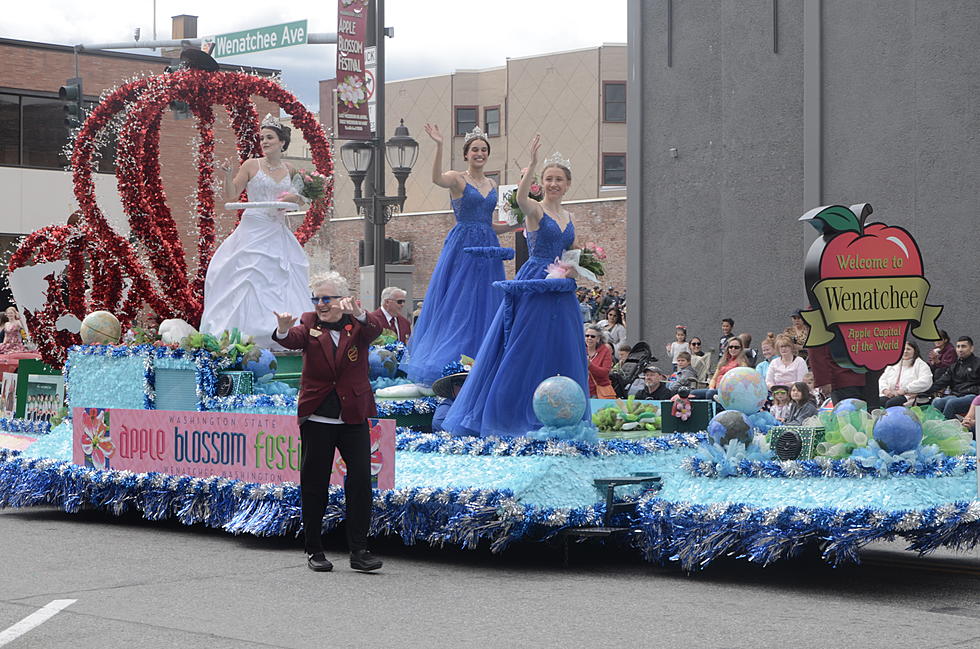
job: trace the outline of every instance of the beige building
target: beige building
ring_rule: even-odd
[[[423,128],[426,123],[437,124],[447,140],[441,168],[464,170],[463,135],[478,124],[489,136],[491,155],[485,171],[502,185],[518,183],[521,169],[528,164],[530,141],[536,133],[542,134],[542,159],[557,151],[572,162],[573,182],[565,201],[576,216],[577,230],[605,244],[620,240],[625,233],[626,97],[626,44],[605,44],[598,47],[507,60],[504,66],[480,70],[459,70],[451,74],[386,82],[386,138],[390,137],[402,119],[420,145],[419,157],[406,185],[407,199],[403,211],[387,227],[389,236],[412,242],[417,296],[422,295],[441,248],[443,236],[453,225],[448,192],[430,181],[436,147]],[[335,209],[329,232],[332,261],[339,271],[352,278],[357,276],[357,241],[363,234],[363,224],[353,204],[353,186],[340,160],[339,147],[344,141],[335,141]],[[335,128],[335,79],[320,83],[320,121]],[[609,261],[609,283],[622,287],[625,282],[625,259]],[[389,172],[386,193],[396,194],[397,182]],[[502,245],[513,245],[513,236],[504,235]]]
[[[528,145],[535,133],[541,133],[546,157],[556,150],[572,161],[573,181],[567,200],[625,197],[626,126],[625,122],[626,44],[605,44],[599,47],[507,60],[504,66],[480,70],[460,70],[451,74],[392,81],[386,84],[386,134],[388,138],[402,119],[420,145],[419,158],[407,183],[405,213],[448,210],[448,193],[430,182],[435,146],[422,129],[426,122],[438,125],[444,135],[453,134],[442,164],[444,168],[466,169],[462,156],[463,135],[477,125],[490,134],[491,154],[486,170],[502,184],[516,183],[529,155]],[[336,218],[354,217],[353,187],[337,156]],[[335,126],[333,91],[334,80],[321,81],[321,122]],[[396,192],[395,178],[389,176],[388,194]]]

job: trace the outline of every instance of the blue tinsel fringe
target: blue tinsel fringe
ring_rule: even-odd
[[[386,401],[380,400],[376,402],[378,417],[386,417],[402,415],[421,414],[430,414],[435,412],[438,401],[435,397],[419,397],[421,398],[398,401]]]
[[[667,451],[679,448],[695,448],[708,437],[703,433],[681,433],[638,440],[604,440],[594,443],[578,441],[538,440],[523,436],[513,437],[457,437],[444,432],[426,433],[413,432],[409,430],[396,436],[396,450],[426,453],[439,453],[459,455],[524,456],[534,455],[594,457],[621,454],[640,455]]]
[[[188,525],[201,523],[236,534],[245,533],[261,536],[297,534],[301,531],[301,508],[299,487],[293,483],[262,485],[221,478],[195,478],[154,473],[136,474],[125,471],[99,471],[53,460],[19,458],[17,452],[0,451],[0,507],[26,507],[49,503],[73,514],[86,505],[118,515],[133,509],[152,521],[172,517]],[[416,488],[375,492],[371,534],[397,534],[407,544],[423,541],[438,545],[449,543],[471,548],[485,539],[496,553],[515,540],[544,540],[568,526],[599,525],[605,508],[601,505],[572,509],[535,508],[519,502],[509,490],[493,490],[442,488]],[[344,489],[331,485],[323,530],[333,529],[344,517]]]
[[[926,461],[909,462],[900,459],[889,463],[875,462],[863,462],[853,458],[841,459],[819,458],[801,461],[758,461],[742,460],[730,466],[722,462],[713,462],[698,456],[692,456],[682,460],[682,468],[694,476],[711,478],[728,477],[779,478],[858,478],[868,476],[881,478],[891,476],[912,476],[922,478],[944,477],[976,471],[976,457],[967,455],[954,457],[939,455],[930,458]]]
[[[819,543],[825,560],[834,565],[859,561],[859,549],[872,541],[902,537],[910,541],[909,549],[925,554],[941,546],[971,548],[980,543],[980,501],[951,503],[922,510],[885,511],[869,508],[855,510],[784,508],[757,508],[742,504],[701,505],[670,502],[651,495],[641,498],[633,523],[638,531],[634,541],[648,561],[677,561],[687,570],[704,568],[718,557],[730,555],[764,564],[796,555],[808,544]],[[149,519],[175,518],[187,525],[201,523],[237,534],[272,535],[296,534],[301,530],[299,489],[295,484],[261,485],[222,478],[198,478],[88,469],[57,460],[20,458],[18,452],[0,449],[0,507],[24,507],[48,503],[73,513],[88,505],[117,515],[133,509]],[[509,490],[416,488],[375,492],[372,534],[396,534],[406,543],[452,544],[470,548],[485,540],[496,553],[515,540],[546,540],[568,527],[600,525],[603,517],[603,505],[569,509],[538,508],[519,502]],[[332,529],[343,517],[343,489],[331,487],[323,529]]]
[[[843,510],[828,508],[805,509],[793,507],[777,508],[757,508],[738,503],[721,503],[709,505],[670,502],[654,496],[642,499],[637,509],[636,522],[641,532],[636,542],[647,560],[655,562],[678,561],[685,570],[702,569],[721,556],[732,556],[767,565],[779,559],[796,556],[808,545],[815,542],[821,546],[823,559],[835,566],[849,562],[860,563],[859,552],[862,547],[876,540],[893,540],[899,536],[911,541],[908,549],[924,554],[943,546],[965,549],[975,547],[980,541],[980,501],[950,503],[923,510],[904,510],[886,511],[870,508]]]
[[[0,431],[12,433],[25,433],[39,435],[48,434],[51,430],[51,426],[50,422],[37,420],[30,420],[14,418],[0,418]]]

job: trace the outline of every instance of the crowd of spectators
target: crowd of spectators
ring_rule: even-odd
[[[754,367],[770,391],[769,410],[780,422],[798,424],[817,413],[819,407],[850,398],[864,399],[872,407],[910,406],[931,403],[949,419],[958,417],[971,429],[975,427],[977,406],[980,402],[980,359],[974,353],[974,342],[969,336],[960,336],[953,344],[945,330],[924,357],[917,342],[908,339],[900,361],[882,370],[876,387],[866,374],[837,363],[829,347],[804,348],[809,329],[798,310],[791,314],[789,326],[778,333],[768,332],[755,350],[749,332],[736,333],[734,318],[723,318],[717,344],[706,350],[701,336],[688,336],[687,326],[676,325],[673,340],[664,344],[665,357],[659,364],[647,350],[644,355],[637,354],[637,348],[650,349],[644,342],[635,348],[626,342],[628,327],[625,297],[611,287],[607,289],[578,289],[589,358],[590,392],[592,397],[609,397],[619,377],[629,372],[631,357],[645,357],[651,359],[625,387],[625,392],[638,398],[669,399],[681,389],[690,390],[692,398],[713,398],[724,375],[736,367]]]

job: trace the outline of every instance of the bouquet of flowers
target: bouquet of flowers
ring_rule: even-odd
[[[310,172],[304,169],[301,169],[294,172],[294,178],[298,175],[303,185],[300,195],[312,202],[318,200],[324,196],[327,181],[326,177],[317,172]]]
[[[576,267],[575,265],[564,260],[557,259],[546,267],[546,279],[558,279],[567,278],[570,276],[574,276],[572,271],[575,271]]]
[[[582,250],[578,263],[584,268],[590,271],[597,277],[601,277],[605,274],[603,262],[606,258],[606,254],[601,246],[596,245],[594,242],[588,242]]]
[[[506,203],[509,207],[508,222],[512,224],[518,224],[523,225],[525,220],[525,216],[518,204],[518,197],[517,188],[506,191],[505,196]],[[540,201],[543,197],[543,189],[537,176],[534,176],[528,194],[529,198]],[[522,176],[528,172],[526,168],[522,170]]]

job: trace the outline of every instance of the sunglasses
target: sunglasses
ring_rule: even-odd
[[[729,345],[728,348],[730,350],[739,350],[743,348],[739,345]]]
[[[701,342],[690,342],[689,344],[692,346],[700,346],[701,344]]]
[[[787,394],[787,391],[785,390],[776,390],[772,391],[772,395]]]
[[[593,334],[585,334],[585,338],[597,338],[597,335]]]
[[[311,296],[311,301],[314,305],[319,304],[330,304],[332,300],[336,299],[340,299],[345,296]]]
[[[407,301],[404,299],[399,299],[394,301],[400,305],[402,305]]]

